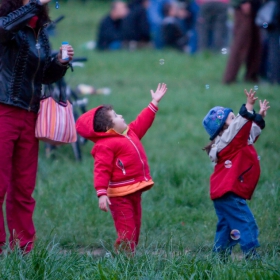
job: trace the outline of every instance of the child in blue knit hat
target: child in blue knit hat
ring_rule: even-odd
[[[242,250],[246,258],[258,258],[255,248],[259,246],[258,237],[258,228],[255,219],[248,206],[246,200],[251,198],[260,176],[260,169],[259,158],[253,144],[256,141],[265,125],[264,118],[269,108],[267,100],[259,101],[260,106],[260,110],[258,114],[253,110],[254,104],[257,99],[253,90],[248,91],[244,90],[247,97],[247,103],[242,105],[238,115],[234,115],[231,109],[222,107],[215,107],[210,110],[203,120],[203,125],[210,137],[211,143],[204,148],[207,152],[211,160],[215,165],[214,171],[210,179],[210,196],[213,201],[218,220],[215,238],[214,252],[218,252],[223,257],[227,258],[231,253],[232,247],[239,243]]]

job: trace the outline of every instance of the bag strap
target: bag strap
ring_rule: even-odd
[[[59,102],[57,102],[61,105],[66,107],[67,105],[66,87],[66,85],[63,79],[63,78],[58,81],[57,80],[57,85],[59,89]]]
[[[59,96],[54,96],[53,91],[54,93],[54,85],[52,84],[48,84],[47,87],[48,90],[44,90],[44,92],[41,97],[41,100],[45,99],[50,97],[60,105],[64,107],[67,107],[68,103],[67,101],[66,90],[66,86],[65,81],[64,83],[62,79],[56,82],[56,87],[57,87],[59,92]]]

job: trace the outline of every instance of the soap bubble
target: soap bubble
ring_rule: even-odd
[[[225,168],[231,168],[232,166],[232,162],[230,160],[226,160],[224,163]]]
[[[39,42],[38,44],[37,42],[35,46],[37,50],[39,50],[41,46],[40,46]]]
[[[268,28],[268,23],[266,22],[263,23],[263,28]]]
[[[160,65],[163,65],[165,63],[164,59],[160,59],[159,62]]]
[[[221,51],[222,54],[227,54],[227,48],[222,48]]]
[[[234,229],[230,232],[230,236],[232,240],[239,240],[240,238],[240,231],[235,229]]]
[[[210,87],[207,83],[205,86],[206,89],[209,89]]]
[[[258,86],[256,84],[254,87],[255,92],[256,91],[258,90]]]
[[[60,6],[58,1],[56,1],[56,3],[55,8],[58,9],[59,9]]]
[[[260,161],[261,157],[262,156],[258,156],[258,160]]]

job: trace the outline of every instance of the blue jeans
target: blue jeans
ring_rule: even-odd
[[[120,50],[122,47],[122,42],[120,41],[116,41],[118,40],[111,42],[109,45],[108,49],[111,50]]]
[[[255,248],[260,246],[258,240],[258,227],[256,223],[255,219],[248,206],[246,200],[233,193],[229,192],[220,198],[213,200],[215,209],[218,219],[215,238],[214,252],[226,251],[227,250],[230,254],[233,247],[238,243],[240,243],[240,246],[244,254],[247,254]],[[240,238],[237,240],[233,240],[230,236],[230,232],[234,229],[240,231]]]

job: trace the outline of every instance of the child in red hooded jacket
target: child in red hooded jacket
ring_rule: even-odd
[[[260,169],[259,158],[253,145],[257,139],[265,125],[264,118],[269,107],[266,100],[260,102],[260,111],[257,115],[253,109],[253,107],[257,98],[251,89],[249,93],[245,90],[247,98],[247,103],[242,106],[237,116],[235,116],[230,108],[215,107],[210,110],[203,120],[204,127],[210,136],[211,143],[204,148],[208,153],[211,161],[215,163],[215,168],[210,180],[210,196],[213,201],[218,220],[215,238],[214,252],[219,252],[222,257],[226,259],[231,253],[232,247],[239,243],[246,258],[258,258],[255,248],[259,246],[258,237],[258,228],[255,220],[245,200],[251,198],[260,176]]]
[[[152,124],[158,109],[158,104],[167,91],[166,84],[159,84],[156,92],[151,90],[152,100],[148,107],[143,110],[134,121],[127,125],[122,116],[117,114],[111,106],[106,105],[95,108],[82,115],[77,121],[76,126],[78,133],[85,138],[94,142],[95,144],[91,152],[94,158],[94,184],[99,200],[99,206],[101,210],[107,211],[109,205],[118,236],[114,246],[118,250],[121,244],[126,251],[134,252],[139,239],[141,223],[141,193],[151,188],[154,184],[151,178],[147,159],[144,148],[140,141]]]

